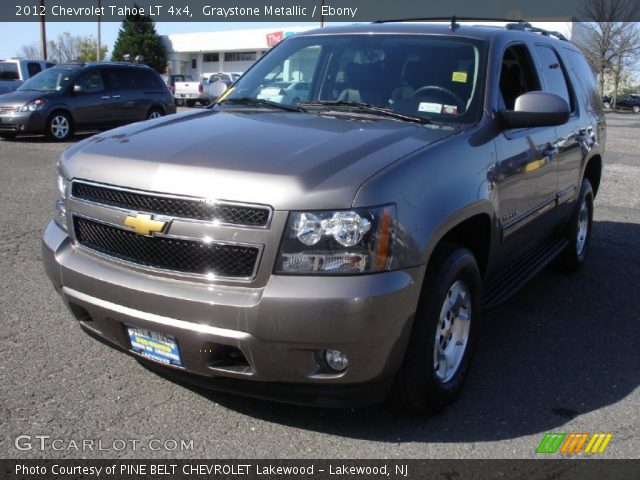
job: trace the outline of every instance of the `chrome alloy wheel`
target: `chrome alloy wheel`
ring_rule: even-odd
[[[65,116],[61,115],[57,115],[52,118],[50,125],[51,134],[58,139],[63,139],[67,137],[69,133],[70,128],[69,121]]]
[[[589,220],[589,212],[587,202],[586,198],[582,200],[578,216],[578,223],[576,243],[576,252],[578,256],[582,255],[585,247],[588,236]]]
[[[434,371],[437,379],[444,383],[452,379],[457,372],[464,356],[469,339],[471,316],[471,296],[467,286],[463,281],[459,280],[451,285],[445,298],[441,311],[435,335],[434,356]]]

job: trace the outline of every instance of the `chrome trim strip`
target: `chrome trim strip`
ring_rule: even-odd
[[[535,207],[519,217],[508,223],[502,226],[502,240],[506,239],[507,237],[537,218],[543,214],[555,208],[556,206],[556,198],[554,194],[554,197],[545,201],[539,206]]]
[[[557,203],[560,204],[573,200],[575,196],[576,190],[576,185],[572,185],[559,192],[557,198]]]
[[[245,340],[249,338],[250,334],[243,332],[202,324],[198,324],[134,309],[88,295],[68,287],[64,286],[62,291],[65,295],[86,303],[131,317],[140,319],[157,324],[204,334],[213,335],[224,338],[238,340]]]
[[[69,235],[72,241],[72,245],[82,251],[89,252],[95,256],[128,266],[132,266],[142,270],[177,276],[181,278],[192,278],[210,280],[210,281],[221,280],[244,282],[250,282],[254,280],[257,274],[263,255],[264,245],[229,241],[217,241],[213,239],[209,241],[201,238],[188,237],[159,233],[154,233],[151,237],[155,236],[203,243],[214,243],[218,245],[227,245],[240,246],[259,249],[251,276],[244,277],[234,276],[223,276],[208,274],[201,274],[184,272],[144,265],[139,263],[126,260],[97,251],[78,242],[75,233],[75,225],[72,217],[77,217],[91,222],[98,223],[132,233],[135,230],[116,224],[73,212],[68,215],[69,229]]]
[[[267,230],[270,228],[274,210],[270,205],[248,203],[233,201],[216,199],[215,201],[200,197],[163,193],[134,189],[99,183],[81,179],[74,179],[70,181],[69,197],[79,202],[91,205],[98,205],[129,213],[134,212],[160,215],[177,219],[181,221],[218,226],[240,228]],[[213,205],[222,205],[237,206],[268,210],[268,216],[265,225],[261,226],[222,222],[214,220],[203,220],[186,217],[173,216],[147,210],[126,208],[113,205],[101,202],[93,201],[77,197],[73,193],[73,185],[77,183],[96,187],[121,191],[136,194],[181,200],[204,202]]]

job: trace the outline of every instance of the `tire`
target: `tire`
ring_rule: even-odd
[[[185,102],[187,107],[192,108],[194,107],[196,102],[192,100],[188,100]]]
[[[640,106],[636,105],[634,106],[633,107],[633,112],[636,113],[640,113]]]
[[[53,112],[49,117],[46,123],[45,132],[47,138],[53,141],[64,141],[69,139],[73,134],[73,128],[70,116],[65,112],[59,111],[57,112]]]
[[[208,106],[211,102],[208,100],[201,100],[200,103],[203,106]]]
[[[565,233],[565,237],[569,243],[566,248],[558,257],[554,265],[557,270],[567,273],[571,273],[576,271],[582,267],[586,260],[588,253],[591,235],[593,215],[593,206],[594,196],[591,184],[589,180],[585,178],[583,181],[575,210],[570,220]]]
[[[451,244],[446,244],[438,248],[431,260],[426,274],[421,297],[403,363],[394,381],[393,398],[397,406],[404,410],[419,414],[433,414],[443,409],[452,402],[461,390],[468,373],[478,336],[481,308],[481,297],[482,285],[480,272],[473,254],[467,249]]]
[[[154,119],[159,118],[165,115],[164,111],[162,109],[155,107],[157,108],[152,108],[148,113],[146,118],[149,119]]]
[[[176,99],[178,98],[174,99],[174,102],[176,106],[180,106],[184,105],[184,100],[180,99]]]

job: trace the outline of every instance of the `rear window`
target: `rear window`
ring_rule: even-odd
[[[19,80],[19,76],[18,67],[16,63],[0,63],[0,80]]]
[[[601,99],[598,90],[594,73],[584,57],[580,52],[564,47],[563,52],[575,80],[582,89],[591,108],[597,109],[601,109]]]

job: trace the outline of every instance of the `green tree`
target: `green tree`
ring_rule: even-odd
[[[160,37],[156,31],[155,24],[148,15],[128,15],[123,21],[116,41],[113,49],[111,59],[115,61],[125,61],[125,55],[129,55],[132,61],[140,54],[143,58],[142,63],[146,64],[153,68],[159,73],[163,73],[166,69],[167,64],[166,51]]]

